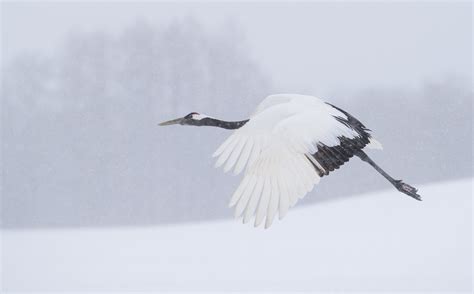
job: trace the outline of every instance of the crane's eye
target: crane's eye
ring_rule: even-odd
[[[185,116],[186,119],[193,119],[194,117],[194,115],[198,115],[198,113],[196,112],[192,112]]]

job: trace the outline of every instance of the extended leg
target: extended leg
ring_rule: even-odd
[[[405,183],[400,180],[396,180],[394,179],[378,166],[364,151],[360,150],[355,153],[356,157],[357,156],[362,160],[368,163],[373,167],[383,176],[393,185],[394,185],[397,190],[418,200],[421,201],[421,196],[416,193],[417,189]]]

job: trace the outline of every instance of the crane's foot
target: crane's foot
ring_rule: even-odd
[[[395,180],[394,183],[393,183],[397,190],[419,201],[421,201],[422,200],[420,195],[416,192],[419,191],[415,188],[405,183],[400,180]]]

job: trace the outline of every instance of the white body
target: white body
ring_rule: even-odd
[[[233,195],[229,206],[236,205],[235,216],[240,217],[243,213],[243,222],[247,222],[255,215],[255,226],[259,226],[266,217],[265,229],[271,225],[278,211],[280,219],[284,217],[289,208],[293,206],[310,191],[320,179],[311,162],[318,165],[317,161],[309,160],[317,150],[317,145],[321,143],[327,146],[335,146],[340,144],[338,137],[343,136],[350,139],[359,135],[356,131],[335,119],[334,116],[346,118],[346,115],[316,97],[293,94],[270,95],[261,102],[247,124],[233,133],[218,149],[213,156],[218,157],[216,166],[224,166],[224,170],[228,171],[233,168],[236,175],[245,169],[245,175],[240,185]],[[372,139],[367,147],[381,149],[381,144]]]

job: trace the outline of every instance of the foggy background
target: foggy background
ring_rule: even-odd
[[[384,145],[384,151],[370,151],[370,156],[391,174],[415,186],[425,183],[472,177],[472,11],[470,3],[242,3],[179,3],[2,3],[2,103],[2,226],[7,228],[86,226],[147,225],[231,217],[227,204],[240,179],[215,170],[211,154],[230,133],[222,129],[182,127],[159,128],[156,123],[195,111],[226,120],[246,119],[266,95],[283,92],[298,93],[319,96],[347,111],[362,121]],[[323,180],[298,206],[333,200],[392,187],[370,167],[355,159]],[[422,198],[431,197],[421,191]]]

